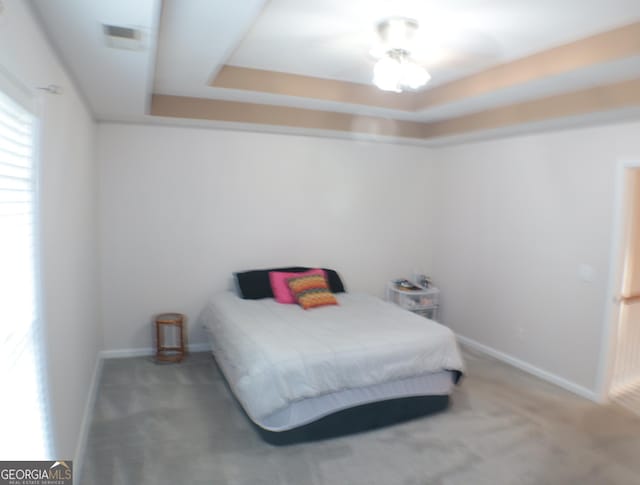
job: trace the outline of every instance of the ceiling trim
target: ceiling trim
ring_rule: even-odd
[[[153,94],[150,115],[155,116],[220,121],[360,133],[404,138],[429,139],[519,125],[528,123],[608,111],[640,105],[640,79],[635,79],[542,98],[444,120],[424,123],[325,111],[200,98]]]
[[[157,94],[153,94],[150,115],[155,116],[209,120],[315,129],[409,138],[421,139],[424,127],[423,123],[360,115],[270,105]]]
[[[434,122],[424,123],[423,138],[428,139],[508,127],[523,124],[610,111],[637,106],[640,106],[640,79],[627,81],[594,87],[574,92],[551,96],[478,112],[449,119]]]
[[[585,68],[606,62],[632,57],[640,54],[640,21],[625,26],[588,37],[500,65],[461,79],[417,93],[416,109],[421,110],[471,97],[477,96]]]
[[[371,85],[272,71],[225,65],[209,83],[213,87],[242,90],[308,98],[413,112],[478,96],[586,68],[603,63],[640,55],[640,21],[622,27],[588,37],[497,66],[463,78],[417,92],[407,92],[400,94],[384,92]]]
[[[404,93],[400,94],[382,91],[373,85],[334,80],[273,71],[225,65],[209,85],[213,87],[244,90],[274,94],[326,100],[330,101],[393,109],[396,110],[413,111],[415,104],[413,93]]]

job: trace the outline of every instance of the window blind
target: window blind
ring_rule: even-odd
[[[34,166],[34,143],[35,119],[32,113],[3,91],[0,84],[0,330],[0,380],[2,387],[2,397],[0,401],[0,420],[3,438],[0,442],[0,460],[15,460],[49,459],[49,439],[44,375],[42,369],[41,335],[39,321],[36,245],[36,176]]]

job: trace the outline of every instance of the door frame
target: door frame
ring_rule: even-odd
[[[609,269],[609,278],[605,301],[602,341],[596,383],[596,396],[599,402],[605,403],[610,400],[609,395],[616,357],[617,335],[620,314],[617,299],[620,294],[623,273],[624,255],[624,237],[625,233],[624,222],[626,217],[625,196],[625,170],[630,169],[640,169],[640,160],[620,160],[617,165],[615,172],[614,199],[611,230],[611,243]]]

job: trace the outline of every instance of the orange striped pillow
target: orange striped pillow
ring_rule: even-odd
[[[305,310],[321,306],[332,305],[338,305],[337,299],[330,290],[326,279],[324,275],[309,275],[287,279],[287,284],[298,304]]]

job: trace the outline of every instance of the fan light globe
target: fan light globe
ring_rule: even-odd
[[[377,62],[374,68],[374,72],[373,83],[380,89],[385,91],[400,92],[402,91],[400,84],[400,77],[401,67],[398,61],[385,55],[385,56]]]
[[[418,89],[423,86],[429,81],[431,77],[425,69],[412,61],[408,60],[407,62],[401,64],[401,77],[402,81],[401,84],[413,89]]]
[[[424,85],[429,81],[430,77],[428,72],[405,55],[390,52],[377,62],[374,69],[373,83],[380,89],[386,91],[401,92],[405,89],[418,89]]]

